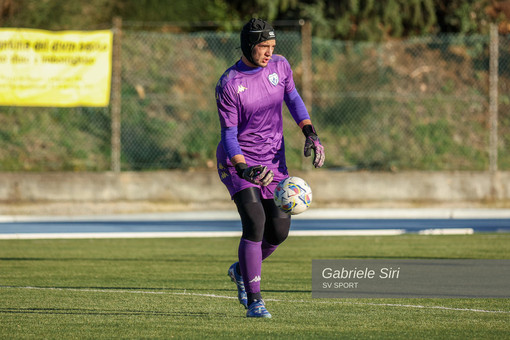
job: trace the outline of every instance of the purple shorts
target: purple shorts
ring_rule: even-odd
[[[239,177],[235,168],[226,157],[217,157],[217,168],[219,176],[222,182],[228,190],[232,198],[238,192],[250,187],[258,187],[261,191],[261,195],[263,199],[273,199],[274,190],[279,182],[288,177],[289,177],[288,172],[286,167],[275,167],[267,166],[269,170],[273,170],[274,176],[273,181],[267,186],[262,186],[251,183]],[[222,150],[218,153],[222,154]],[[251,166],[255,164],[247,164]]]

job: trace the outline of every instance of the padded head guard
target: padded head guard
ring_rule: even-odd
[[[276,38],[275,33],[273,27],[263,20],[259,19],[252,19],[244,25],[242,30],[240,38],[241,42],[241,47],[243,54],[251,63],[255,64],[252,55],[252,51],[255,46],[260,43],[265,41],[274,39]]]

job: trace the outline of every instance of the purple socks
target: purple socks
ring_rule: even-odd
[[[265,240],[258,242],[256,242],[241,238],[238,251],[240,269],[243,279],[246,291],[248,295],[255,295],[255,298],[260,298],[260,290],[261,272],[262,260],[268,257],[275,251],[278,246],[269,244]]]
[[[262,252],[261,248],[262,242],[254,242],[241,238],[238,251],[239,261],[241,271],[246,291],[251,293],[260,292],[261,269],[262,259]]]
[[[268,257],[275,251],[278,246],[279,245],[273,245],[269,243],[264,239],[262,242],[262,260],[264,260]]]

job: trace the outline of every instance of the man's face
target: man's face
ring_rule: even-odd
[[[276,41],[274,40],[268,40],[258,44],[253,48],[252,52],[252,56],[256,66],[262,67],[266,67],[274,51],[276,45]]]

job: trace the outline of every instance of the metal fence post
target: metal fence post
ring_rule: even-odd
[[[312,113],[312,103],[313,99],[312,82],[312,34],[311,23],[302,19],[298,22],[301,26],[301,43],[302,65],[302,90],[303,100],[308,111],[311,116]],[[302,158],[301,166],[303,171],[311,168],[309,161],[306,159]]]
[[[496,24],[492,23],[490,30],[490,72],[489,81],[490,95],[489,93],[490,101],[489,115],[490,123],[490,172],[496,172],[498,169],[498,70],[499,48],[499,44],[498,29]]]
[[[313,96],[312,87],[312,45],[312,36],[311,23],[308,21],[300,20],[302,40],[302,80],[303,100],[310,114],[312,110],[312,100]]]
[[[497,174],[498,170],[498,85],[499,39],[498,27],[495,23],[491,23],[490,28],[490,45],[489,88],[489,98],[490,102],[489,109],[490,131],[489,169],[491,178],[492,196],[493,199],[497,199],[498,193],[498,178]]]
[[[121,45],[122,19],[116,16],[113,20],[113,29],[114,37],[113,42],[112,65],[112,93],[111,116],[111,170],[114,172],[120,172],[121,168],[121,87]]]

